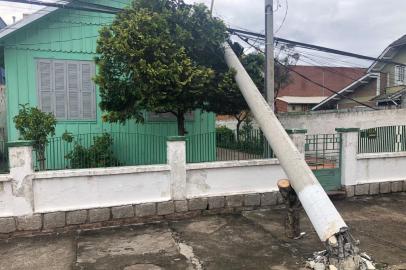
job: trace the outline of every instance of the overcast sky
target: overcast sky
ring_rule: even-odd
[[[386,46],[406,33],[406,0],[282,0],[275,0],[275,30],[280,29],[276,34],[276,36],[298,41],[315,44],[371,56],[378,56]],[[243,28],[262,33],[264,29],[264,0],[215,0],[214,15],[222,18],[230,26]],[[8,24],[12,23],[12,15],[20,19],[23,13],[31,13],[38,7],[31,5],[26,5],[4,2],[0,2],[0,15]],[[202,2],[210,5],[211,0],[186,0],[186,2]],[[286,19],[282,26],[281,25],[286,13]]]

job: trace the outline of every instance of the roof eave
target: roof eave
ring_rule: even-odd
[[[8,26],[0,30],[0,40],[15,32],[29,24],[40,19],[49,14],[59,9],[55,7],[47,7],[42,9],[41,9],[27,17],[21,20],[14,24]]]
[[[362,82],[366,79],[368,79],[368,81],[373,78],[376,78],[381,74],[377,73],[367,73],[367,74],[355,81],[343,89],[339,91],[335,94],[329,97],[312,108],[311,111],[315,111],[316,110],[322,106],[333,100],[340,97],[338,97],[338,96],[343,93],[351,91],[353,87],[358,87],[358,86],[363,84]]]

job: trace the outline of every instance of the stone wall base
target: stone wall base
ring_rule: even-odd
[[[386,182],[375,183],[372,183],[362,184],[350,186],[345,186],[345,190],[348,198],[349,197],[371,195],[386,194],[391,193],[406,192],[406,180],[402,181]]]
[[[271,207],[283,203],[282,197],[279,192],[271,192],[267,193],[262,193],[239,195],[197,198],[179,201],[171,201],[112,207],[60,212],[37,214],[31,216],[15,217],[8,217],[0,218],[0,238],[7,238],[19,236],[29,236],[41,234],[60,233],[79,230],[83,230],[136,224],[140,224],[170,220],[178,220],[190,218],[202,215],[223,214],[239,213],[239,212]]]

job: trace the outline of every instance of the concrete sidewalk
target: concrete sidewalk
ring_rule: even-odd
[[[302,229],[308,233],[304,239],[294,241],[284,238],[284,211],[280,207],[268,210],[244,212],[240,215],[205,216],[183,221],[158,223],[120,228],[85,231],[61,235],[42,236],[4,240],[0,241],[0,270],[29,269],[55,270],[74,269],[139,270],[180,269],[264,269],[287,270],[302,268],[307,257],[311,257],[312,252],[324,249],[306,216],[302,216]],[[406,193],[373,197],[361,197],[335,202],[355,237],[361,241],[361,249],[374,257],[383,270],[387,265],[392,269],[406,269]]]

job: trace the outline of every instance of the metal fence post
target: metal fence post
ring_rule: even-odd
[[[305,129],[286,129],[287,132],[299,151],[300,152],[304,155],[302,156],[305,157],[305,152],[306,138],[307,130]]]
[[[167,161],[170,168],[171,194],[172,200],[182,200],[186,199],[186,146],[185,137],[180,136],[178,137],[169,137],[167,143]]]
[[[358,142],[359,128],[337,128],[336,131],[341,134],[342,139],[341,158],[341,182],[342,186],[351,186],[356,185],[357,158],[356,158],[358,150]]]
[[[33,141],[16,141],[16,142],[8,142],[9,156],[10,175],[12,178],[12,193],[16,198],[13,210],[13,215],[15,216],[32,215],[34,210],[33,186],[32,183],[34,173],[33,154]]]

